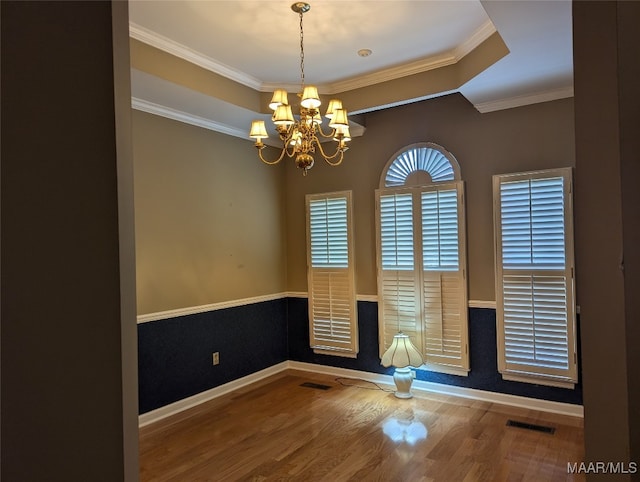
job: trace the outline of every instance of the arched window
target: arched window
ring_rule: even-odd
[[[381,174],[380,189],[376,190],[378,283],[380,354],[384,353],[398,331],[406,332],[423,355],[427,369],[466,376],[469,369],[468,354],[468,338],[464,188],[458,163],[453,155],[437,144],[420,142],[401,149],[389,161]]]
[[[395,153],[384,168],[381,178],[380,187],[385,188],[430,184],[438,182],[460,180],[460,168],[454,156],[439,145],[432,143],[418,143],[406,147]]]

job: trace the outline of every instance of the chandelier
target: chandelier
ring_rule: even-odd
[[[329,133],[324,133],[322,126],[322,120],[319,109],[321,105],[317,88],[311,85],[305,85],[304,66],[304,47],[303,14],[311,9],[309,3],[297,2],[291,5],[291,9],[300,15],[300,65],[301,79],[299,116],[295,119],[288,98],[287,90],[276,88],[269,106],[273,111],[272,120],[282,144],[282,148],[279,157],[274,160],[268,160],[263,157],[264,144],[261,139],[268,138],[264,121],[260,120],[253,120],[249,136],[256,139],[255,146],[262,162],[271,165],[279,163],[284,157],[295,158],[295,165],[302,170],[304,176],[314,164],[314,153],[318,152],[327,163],[333,166],[341,164],[350,136],[346,110],[342,106],[342,102],[337,99],[330,100],[325,116],[328,120]],[[322,146],[320,138],[333,139],[336,143],[335,152],[327,154]]]

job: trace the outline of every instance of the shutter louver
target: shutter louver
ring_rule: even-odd
[[[382,276],[382,296],[379,302],[381,306],[381,316],[385,321],[383,330],[384,350],[390,346],[394,336],[400,331],[408,335],[418,350],[423,351],[422,332],[420,328],[420,317],[416,304],[418,299],[415,271],[399,270],[384,270]]]
[[[310,202],[311,267],[327,267],[344,268],[348,266],[347,208],[346,198],[314,200]]]
[[[570,170],[557,171],[494,177],[494,191],[499,198],[496,208],[497,251],[496,259],[502,261],[498,265],[497,278],[499,357],[500,371],[504,374],[527,375],[561,381],[576,382],[577,367],[573,356],[575,349],[575,315],[572,272],[572,234],[569,221],[571,215],[565,196],[570,178]]]
[[[308,210],[309,262],[309,303],[310,341],[311,347],[317,350],[343,352],[351,354],[357,353],[357,330],[354,280],[350,249],[349,205],[350,197],[342,192],[333,195],[307,196]]]
[[[504,269],[552,269],[561,270],[565,268],[563,178],[541,179],[507,182],[501,184],[502,257]]]
[[[503,283],[504,287],[504,315],[505,357],[507,365],[525,370],[527,366],[536,366],[545,373],[554,374],[553,370],[568,370],[567,308],[566,280],[563,276],[505,275]]]
[[[383,270],[396,269],[413,271],[415,269],[414,256],[413,223],[413,202],[411,194],[397,194],[380,197],[380,216],[381,238],[382,264]]]
[[[465,367],[463,339],[463,328],[466,324],[466,308],[461,301],[463,285],[461,276],[456,273],[425,272],[423,286],[424,292],[425,360],[429,363],[437,363],[459,367]]]
[[[457,271],[459,263],[458,220],[457,191],[449,189],[440,191],[422,192],[422,229],[423,251],[423,266],[425,270],[448,270]]]
[[[323,268],[319,268],[313,271],[313,279],[311,296],[314,301],[311,308],[313,321],[312,328],[312,346],[325,348],[330,347],[348,350],[352,348],[351,343],[351,305],[348,273],[344,270],[335,270]]]

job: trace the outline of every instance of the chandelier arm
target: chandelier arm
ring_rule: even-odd
[[[334,167],[339,165],[342,163],[344,155],[344,151],[343,150],[339,150],[336,154],[337,156],[338,152],[340,154],[339,159],[334,162],[330,161],[329,159],[325,158],[324,159],[329,165]]]
[[[263,157],[262,152],[264,148],[264,146],[258,148],[258,152],[260,160],[264,163],[268,165],[274,165],[278,163],[283,159],[286,152],[286,144],[285,144],[282,149],[280,155],[276,160],[270,161],[268,160]],[[291,157],[291,155],[288,156]]]
[[[318,131],[322,137],[327,138],[332,138],[335,134],[335,129],[331,129],[331,131],[327,134],[323,131],[322,126],[323,125],[319,123],[317,124],[316,124]]]
[[[327,155],[323,149],[321,143],[317,142],[318,149],[320,153],[326,162],[331,165],[334,166],[340,165],[343,159],[344,151],[338,147],[337,151],[331,156]],[[341,157],[335,162],[331,162],[339,155]]]
[[[291,138],[289,138],[283,148],[283,149],[286,153],[286,154],[289,158],[293,158],[296,154],[296,148],[295,146],[290,144],[289,142]]]

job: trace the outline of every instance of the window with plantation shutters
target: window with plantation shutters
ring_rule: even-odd
[[[306,195],[307,215],[309,318],[310,346],[318,353],[355,357],[358,351],[357,326],[357,316],[353,260],[353,244],[351,208],[351,191],[326,194]]]
[[[571,181],[571,168],[494,176],[494,208],[496,243],[496,277],[498,356],[499,370],[506,379],[570,387],[577,382],[577,365],[575,331],[575,310]]]
[[[469,368],[468,349],[465,224],[464,219],[463,182],[455,179],[459,174],[459,166],[451,154],[435,144],[422,143],[410,146],[395,155],[382,173],[381,189],[376,191],[380,353],[384,352],[398,331],[405,333],[422,354],[427,369],[466,376]]]

